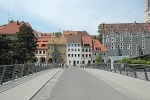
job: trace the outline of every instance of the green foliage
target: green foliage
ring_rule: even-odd
[[[126,57],[122,59],[121,58],[120,63],[129,64],[131,62],[130,59],[131,58],[126,58]]]
[[[62,33],[60,32],[55,32],[55,35],[62,35]]]
[[[97,39],[101,42],[99,43],[102,43],[102,25],[101,23],[98,27],[98,31],[96,31],[100,34],[95,38]]]
[[[16,53],[17,57],[21,59],[19,62],[24,62],[24,63],[29,60],[32,59],[33,55],[34,57],[34,53],[36,49],[36,39],[34,35],[33,30],[32,28],[27,26],[24,24],[19,28],[19,32],[17,33],[18,41],[17,39],[18,44],[16,46],[15,51],[16,49],[15,55]]]
[[[97,65],[101,64],[103,61],[103,59],[101,53],[99,53],[95,60],[96,64]]]

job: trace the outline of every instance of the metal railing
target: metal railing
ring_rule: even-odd
[[[100,65],[94,65],[93,63],[92,68],[100,69],[102,70],[111,72],[116,73],[123,75],[126,75],[127,76],[136,78],[148,81],[150,81],[150,65],[138,64],[125,64],[115,63],[113,64],[109,63],[105,63]]]
[[[53,68],[57,68],[60,67],[56,64],[48,63],[35,64],[33,63],[31,64],[20,64],[4,65],[0,65],[0,84],[1,86],[4,82],[5,83],[9,81],[12,81],[16,79],[21,78],[25,76],[27,76],[31,74],[39,72],[45,70]]]

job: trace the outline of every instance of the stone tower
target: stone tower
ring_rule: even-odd
[[[146,6],[145,15],[146,21],[150,23],[150,0],[146,0]]]

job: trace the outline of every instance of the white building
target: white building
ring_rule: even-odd
[[[81,65],[81,58],[82,44],[80,43],[82,43],[81,39],[81,35],[68,35],[67,38],[67,43],[66,52],[67,56],[66,54],[67,58],[66,56],[67,61],[66,64],[70,67],[80,67]]]

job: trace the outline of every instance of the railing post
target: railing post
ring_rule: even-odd
[[[14,69],[13,73],[12,80],[14,80],[16,68],[16,65],[14,65]]]
[[[125,66],[126,76],[128,76],[128,71],[126,63],[125,65],[124,68]]]
[[[133,69],[134,77],[137,78],[136,72],[134,67],[133,65]]]
[[[146,67],[144,67],[144,72],[146,81],[148,81],[148,79]]]
[[[121,70],[121,66],[119,66],[120,75],[121,74],[122,74]]]
[[[5,67],[4,65],[2,73],[1,78],[0,84],[2,85],[4,81],[4,77],[6,69],[6,65]]]
[[[21,78],[22,78],[24,70],[25,63],[24,65],[23,63],[21,74]]]
[[[114,71],[116,74],[116,64],[114,67]]]

